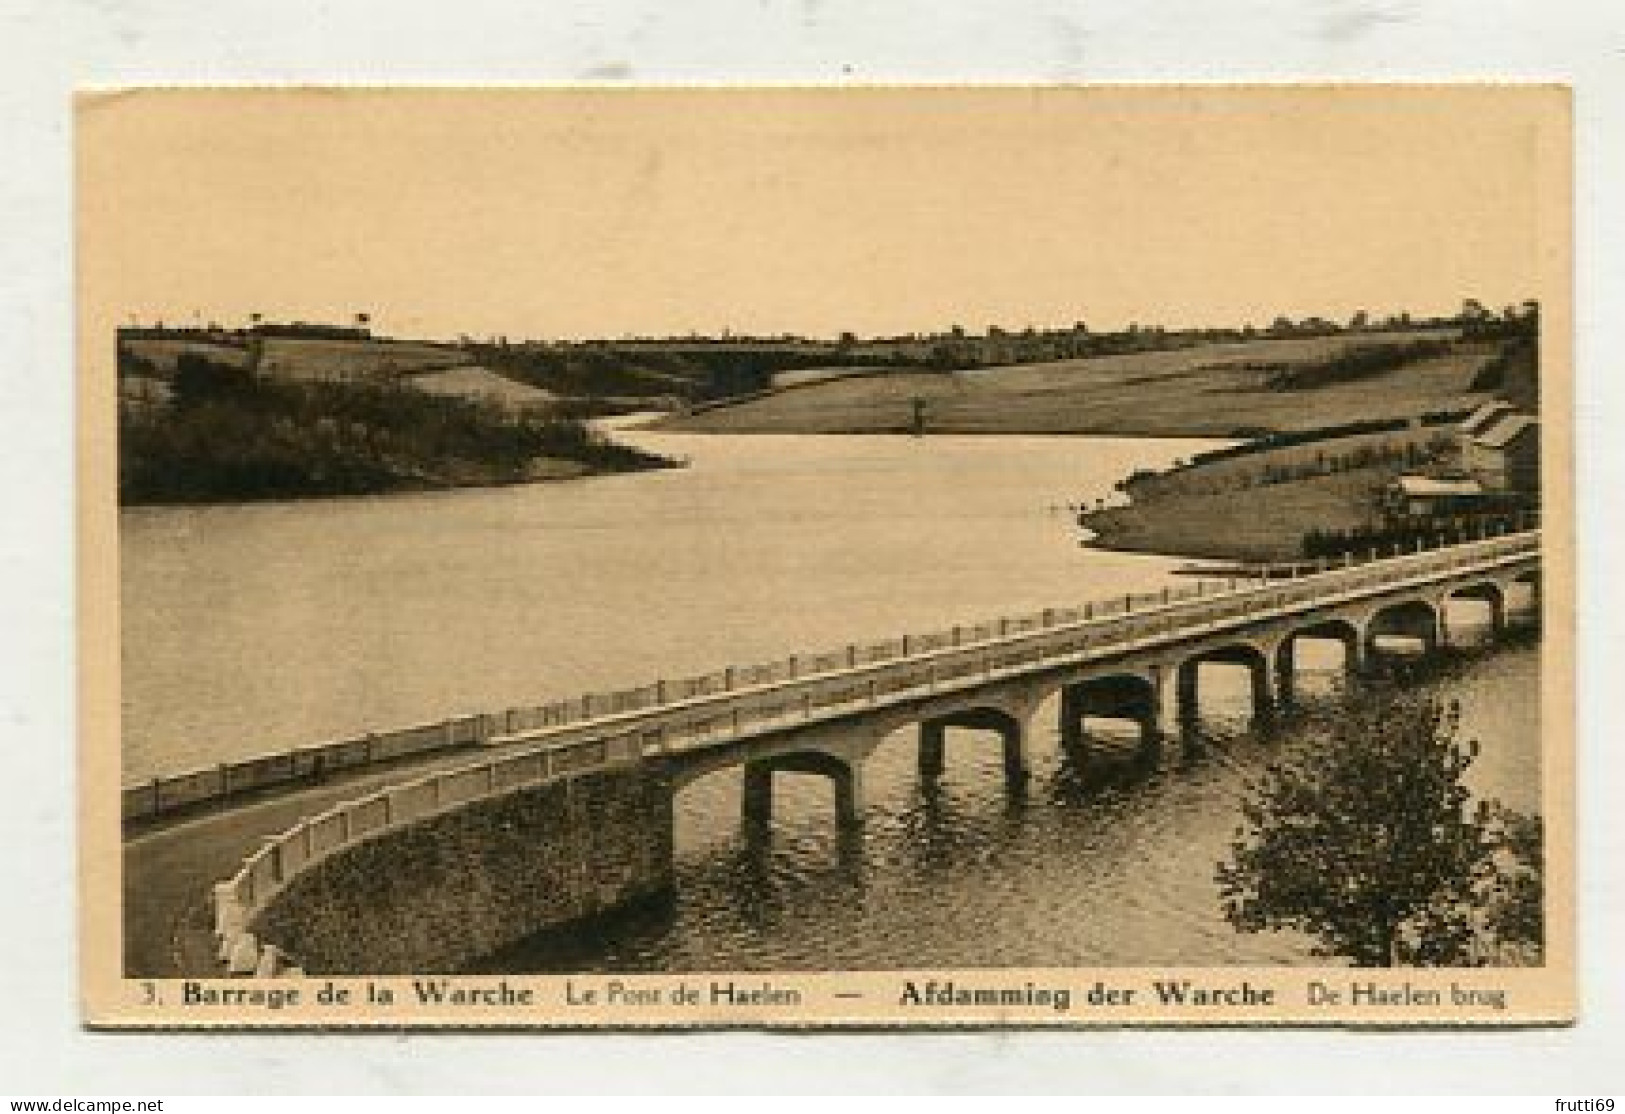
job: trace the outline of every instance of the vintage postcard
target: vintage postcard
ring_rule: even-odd
[[[156,88],[85,91],[76,106],[80,410],[82,988],[86,1023],[99,1026],[868,1027],[1198,1025],[1496,1026],[1575,1018],[1569,92],[1538,85],[747,88]]]

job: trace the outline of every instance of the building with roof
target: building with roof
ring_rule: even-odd
[[[1463,438],[1461,463],[1464,470],[1481,484],[1486,491],[1534,495],[1539,491],[1540,474],[1539,421],[1533,415],[1511,412],[1500,414],[1484,431]]]
[[[1443,478],[1408,474],[1397,478],[1385,493],[1386,508],[1390,514],[1410,518],[1434,518],[1467,515],[1480,510],[1485,500],[1484,488],[1478,480],[1468,477]]]

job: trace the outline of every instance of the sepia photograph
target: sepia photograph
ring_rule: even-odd
[[[1525,1025],[1574,1019],[1572,354],[1569,91],[1555,84],[127,89],[82,91],[75,110],[79,388],[81,974],[86,1022],[106,1026],[874,1027],[1154,1025]]]

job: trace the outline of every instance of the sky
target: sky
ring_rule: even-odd
[[[1276,316],[1453,312],[1467,296],[1494,306],[1538,296],[1541,244],[1550,250],[1554,158],[1567,162],[1566,99],[1550,89],[1464,86],[1421,88],[1224,88],[704,90],[144,90],[83,97],[77,118],[80,290],[125,322],[267,319],[345,321],[365,310],[379,332],[415,336],[571,337],[705,333],[864,335],[985,327],[1266,324]]]

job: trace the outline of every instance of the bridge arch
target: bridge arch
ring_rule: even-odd
[[[1325,619],[1292,628],[1281,639],[1276,649],[1274,662],[1277,697],[1283,703],[1290,703],[1296,695],[1296,676],[1298,669],[1298,641],[1305,640],[1337,643],[1342,647],[1343,661],[1342,668],[1345,675],[1357,674],[1363,667],[1364,630],[1354,618],[1338,617]]]
[[[1365,651],[1366,655],[1404,654],[1407,649],[1424,654],[1437,650],[1440,640],[1440,606],[1427,598],[1413,598],[1376,608],[1372,611],[1365,626]]]
[[[811,774],[829,779],[834,789],[834,807],[838,825],[846,830],[861,827],[863,807],[862,782],[862,758],[844,757],[827,751],[810,749],[750,760],[744,764],[742,803],[742,816],[748,831],[764,832],[772,826],[774,777],[780,773]]]
[[[1063,752],[1080,763],[1086,752],[1086,721],[1092,717],[1130,721],[1138,724],[1140,748],[1153,747],[1161,737],[1161,688],[1158,676],[1152,672],[1123,670],[1095,674],[1061,685],[1060,735]]]
[[[1003,763],[1006,780],[1013,788],[1024,784],[1028,776],[1026,745],[1030,713],[1024,716],[1000,706],[973,706],[919,720],[919,769],[923,778],[934,778],[942,774],[945,765],[948,729],[965,729],[995,733],[1003,750]]]
[[[1239,640],[1209,648],[1183,658],[1177,666],[1175,687],[1176,717],[1182,731],[1191,732],[1200,719],[1201,667],[1205,664],[1236,665],[1244,667],[1248,673],[1251,718],[1255,723],[1269,719],[1274,709],[1274,693],[1272,669],[1278,667],[1279,650],[1275,652],[1276,662],[1265,647],[1250,641]]]
[[[1438,608],[1441,641],[1448,643],[1450,639],[1449,605],[1456,600],[1468,600],[1483,603],[1488,611],[1488,623],[1491,634],[1497,634],[1504,629],[1506,621],[1506,590],[1499,581],[1488,579],[1482,581],[1449,587],[1440,597]]]

